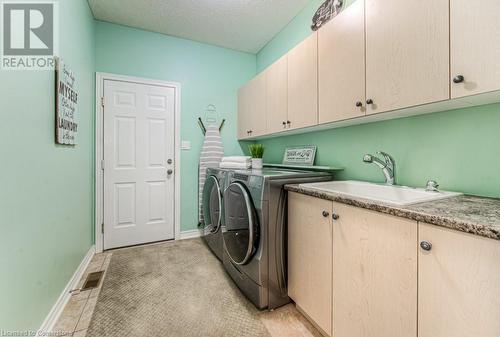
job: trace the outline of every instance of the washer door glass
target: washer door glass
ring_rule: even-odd
[[[240,265],[246,264],[256,251],[258,239],[258,227],[256,214],[254,206],[250,196],[245,186],[238,182],[234,182],[226,190],[224,194],[225,206],[225,226],[222,231],[226,250],[230,258],[235,264]]]
[[[213,234],[218,232],[220,228],[221,224],[222,197],[219,182],[215,176],[209,176],[206,181],[204,186],[203,195],[203,227],[204,235]]]

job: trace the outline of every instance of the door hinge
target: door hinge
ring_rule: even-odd
[[[101,160],[101,170],[104,171],[105,167],[105,161],[103,160]]]
[[[101,233],[104,234],[104,223],[102,223],[101,226]]]
[[[104,101],[104,97],[101,97],[101,104],[104,109],[105,104]]]

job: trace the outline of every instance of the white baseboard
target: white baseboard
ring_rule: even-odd
[[[69,300],[71,296],[70,291],[74,289],[78,286],[78,283],[83,275],[93,257],[95,253],[95,246],[91,246],[89,250],[85,256],[77,269],[73,275],[62,292],[54,305],[39,329],[39,333],[46,333],[52,331],[64,308]]]
[[[180,233],[180,240],[191,239],[201,237],[201,232],[199,229],[195,229],[195,230],[184,231]]]

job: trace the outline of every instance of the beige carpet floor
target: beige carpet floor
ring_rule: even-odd
[[[255,308],[239,291],[223,270],[223,266],[210,252],[199,239],[195,239],[114,251],[88,332],[86,337],[119,337],[123,336],[176,337],[269,337],[269,333],[259,318],[259,313]]]

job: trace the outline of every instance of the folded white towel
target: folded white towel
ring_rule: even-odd
[[[225,162],[221,162],[220,164],[220,168],[225,169],[250,169],[251,167],[251,163],[237,163]]]
[[[241,163],[246,163],[251,162],[251,157],[247,156],[231,156],[229,157],[224,157],[222,158],[222,162]]]

